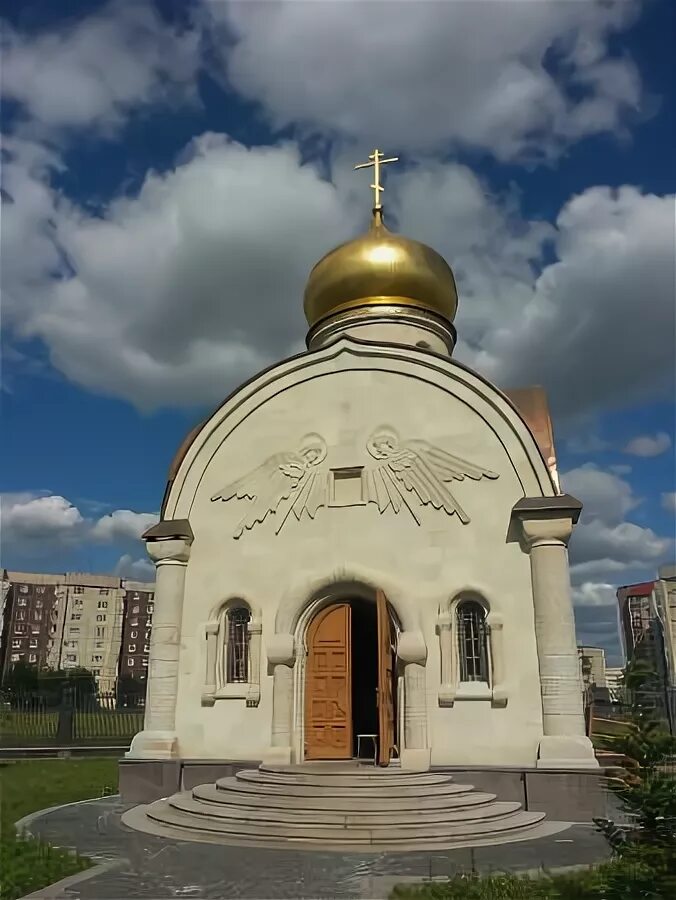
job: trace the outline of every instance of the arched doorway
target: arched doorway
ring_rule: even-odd
[[[396,719],[396,662],[395,633],[392,615],[383,593],[377,590],[374,602],[355,597],[338,600],[322,607],[311,620],[306,633],[307,658],[305,672],[304,711],[304,758],[308,760],[345,760],[354,758],[373,747],[374,738],[378,764],[387,765],[397,748]]]

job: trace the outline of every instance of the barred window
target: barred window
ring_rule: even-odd
[[[456,609],[461,682],[472,682],[476,681],[489,682],[488,647],[488,630],[486,620],[486,612],[483,606],[475,601],[461,601]]]
[[[231,683],[248,683],[248,677],[249,637],[248,628],[251,616],[250,611],[244,607],[234,607],[227,610],[226,614],[227,636],[226,661],[226,682]]]

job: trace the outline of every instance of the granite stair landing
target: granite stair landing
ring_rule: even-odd
[[[131,828],[172,839],[238,845],[344,851],[409,851],[487,845],[545,837],[567,828],[566,823],[544,822],[544,813],[524,811],[518,802],[499,802],[495,795],[477,791],[470,785],[456,784],[449,775],[341,765],[307,764],[300,766],[261,766],[256,770],[242,770],[235,775],[127,811],[122,821]]]

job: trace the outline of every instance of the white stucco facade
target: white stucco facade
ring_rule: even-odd
[[[160,526],[148,535],[149,551],[158,568],[145,729],[134,740],[129,757],[299,762],[303,760],[305,631],[314,610],[330,600],[385,591],[397,626],[398,744],[402,767],[420,769],[434,765],[595,766],[593,751],[584,734],[582,698],[565,548],[577,514],[558,492],[530,431],[505,396],[476,374],[440,354],[392,344],[365,343],[345,335],[330,344],[269,369],[234,393],[198,431],[180,462],[167,495]],[[368,449],[373,434],[384,431],[396,435],[400,445],[438,449],[489,474],[452,481],[447,487],[463,514],[416,501],[415,493],[402,490],[399,508],[376,502],[364,479],[380,462]],[[308,435],[326,449],[315,469],[329,487],[319,507],[281,504],[276,512],[240,531],[240,522],[260,499],[217,499],[277,454],[297,454]],[[460,682],[455,606],[463,598],[476,599],[487,611],[490,675],[488,682]],[[241,601],[250,609],[248,683],[222,684],[215,674],[225,638],[219,617],[222,608]]]

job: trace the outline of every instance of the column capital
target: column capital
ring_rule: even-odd
[[[186,564],[189,558],[194,536],[188,520],[162,520],[143,534],[142,538],[146,543],[147,553],[156,564],[171,562]]]
[[[545,544],[567,544],[574,526],[577,522],[582,508],[581,502],[569,495],[560,495],[552,497],[522,498],[513,506],[511,523],[515,539],[525,542],[528,549]]]

